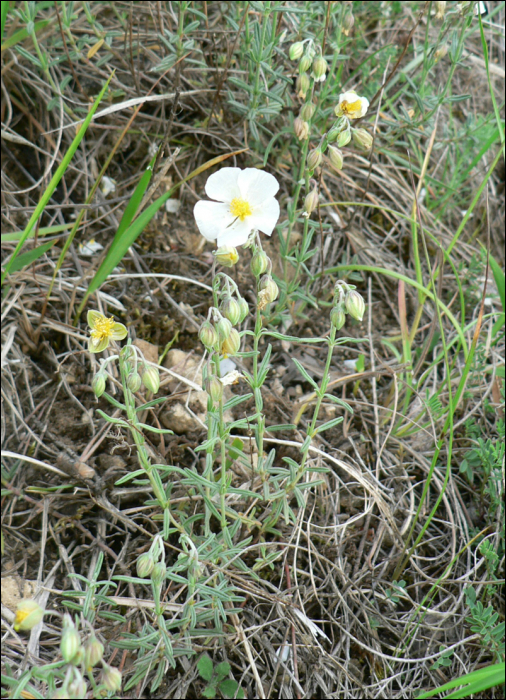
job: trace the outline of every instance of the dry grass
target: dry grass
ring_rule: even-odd
[[[76,573],[91,579],[100,551],[105,557],[100,579],[134,574],[136,560],[160,529],[147,487],[115,486],[116,479],[138,466],[135,452],[123,434],[98,416],[91,381],[98,364],[86,351],[87,331],[83,319],[74,327],[75,312],[101,254],[87,255],[82,246],[92,238],[107,248],[138,178],[150,160],[149,146],[164,141],[163,161],[180,148],[179,155],[150,196],[157,197],[207,159],[253,145],[241,118],[227,110],[228,77],[243,74],[231,52],[242,40],[226,23],[221,3],[199,3],[207,8],[206,29],[197,30],[181,61],[162,74],[150,72],[166,51],[158,33],[177,30],[177,3],[114,3],[90,3],[96,23],[92,28],[80,2],[70,33],[61,32],[55,7],[44,10],[49,23],[37,33],[38,43],[54,61],[45,74],[12,48],[3,51],[2,96],[2,231],[21,231],[75,133],[75,126],[114,67],[108,99],[117,109],[93,122],[39,223],[43,227],[73,223],[112,148],[118,148],[106,174],[117,182],[113,195],[95,194],[45,305],[56,262],[68,231],[55,235],[55,245],[35,263],[9,275],[2,302],[3,580],[21,588],[30,581],[50,609],[62,610],[62,593],[87,589]],[[492,320],[483,326],[479,346],[480,360],[493,369],[486,374],[478,362],[454,418],[453,447],[446,436],[435,471],[430,466],[441,433],[442,419],[421,414],[426,396],[446,377],[443,359],[427,370],[441,349],[434,307],[425,308],[413,345],[413,355],[425,348],[417,378],[427,374],[407,406],[403,358],[396,360],[384,339],[398,348],[405,318],[411,323],[418,305],[417,289],[405,285],[405,315],[398,280],[379,271],[358,269],[353,279],[368,302],[366,318],[346,332],[366,342],[342,346],[331,368],[334,393],[351,404],[355,414],[314,442],[310,459],[331,469],[297,512],[296,526],[280,524],[281,536],[262,540],[245,526],[239,538],[254,537],[241,557],[251,570],[264,547],[278,555],[272,568],[264,566],[254,577],[231,565],[220,570],[244,600],[224,626],[224,635],[192,638],[195,656],[180,656],[155,693],[149,693],[150,677],[119,697],[202,697],[203,683],[194,663],[203,650],[218,662],[226,659],[247,697],[409,697],[492,662],[490,650],[470,628],[464,589],[472,585],[480,596],[493,580],[472,539],[483,529],[498,552],[503,552],[500,508],[495,523],[488,520],[487,502],[458,470],[471,444],[464,428],[471,415],[483,439],[497,440],[497,420],[502,418],[500,365],[504,366],[503,345],[491,343]],[[127,323],[131,336],[156,345],[160,356],[168,345],[198,356],[202,353],[196,333],[209,305],[212,257],[195,225],[191,209],[203,194],[204,175],[181,187],[178,214],[160,211],[92,304]],[[321,249],[312,261],[312,274],[346,265],[374,267],[416,279],[411,244],[411,216],[413,192],[407,159],[402,121],[396,135],[388,130],[393,111],[387,102],[399,85],[376,102],[376,147],[371,158],[351,151],[342,173],[322,170],[319,216],[328,229],[316,240]],[[492,112],[479,36],[474,35],[466,45],[465,61],[455,72],[452,94],[471,94],[471,101],[441,107],[429,169],[428,200],[419,199],[423,224],[446,251],[463,217],[459,206],[448,207],[441,218],[436,180],[454,181],[444,156],[452,146],[446,125]],[[323,370],[325,351],[275,340],[265,401],[268,425],[295,420],[312,390],[294,371],[289,357],[296,357],[316,379]],[[107,645],[151,620],[149,591],[131,583],[108,591],[128,625],[97,615],[93,628],[106,643],[106,659],[128,678],[136,655]],[[59,657],[60,619],[52,616],[28,637],[12,631],[12,613],[5,609],[3,660],[16,676],[27,666],[53,662]],[[468,273],[487,239],[486,204],[482,197],[451,256],[462,279],[471,321],[479,313],[482,266],[474,278]],[[157,462],[191,468],[200,464],[196,448],[206,437],[198,426],[191,432],[157,438],[149,443]],[[415,3],[402,3],[404,10],[392,21],[365,29],[370,56],[387,43],[402,47],[420,9]],[[491,252],[504,263],[504,170],[496,170],[489,181],[488,198]],[[280,179],[282,212],[293,190],[292,151],[277,142],[266,167]],[[392,577],[404,558],[406,537],[414,523],[416,538],[439,495],[442,502],[403,574],[405,592],[394,590]],[[294,307],[290,335],[326,335],[328,308],[297,315]],[[496,154],[486,151],[454,197],[469,204]],[[446,263],[436,282],[441,298],[459,319],[459,293],[454,270]],[[487,38],[496,95],[501,91],[504,74],[504,37],[489,31]],[[307,416],[302,411],[296,430],[266,439],[283,456],[297,455]],[[174,506],[188,515],[201,512],[201,500],[175,479],[172,495]],[[177,383],[162,370],[162,392],[169,404],[187,400],[188,382]],[[169,621],[182,609],[182,591],[173,581],[163,593]],[[310,289],[322,303],[330,299],[337,273],[315,278]],[[246,298],[252,280],[246,254],[233,273]],[[145,103],[119,144],[118,139],[133,113],[124,103],[150,94],[154,99]],[[432,668],[441,646],[454,651],[451,667]],[[252,148],[233,161],[239,165],[258,165],[263,155]],[[67,78],[65,97],[48,110],[55,85]],[[498,585],[490,601],[504,620],[503,589]],[[64,56],[86,36],[81,60],[70,63]],[[357,377],[345,362],[362,354],[366,370]],[[179,551],[176,539],[166,543],[167,563],[175,562]],[[106,61],[101,37],[119,32]],[[298,107],[292,90],[289,109],[279,117],[278,129]],[[422,487],[431,473],[430,489],[416,521]],[[448,67],[442,60],[430,78],[437,86]],[[360,63],[355,56],[342,73],[343,85]],[[11,15],[7,21],[6,37],[24,26]],[[290,15],[279,14],[279,32],[292,30]],[[154,427],[163,427],[164,406],[151,414]],[[457,337],[455,327],[444,318],[448,344]],[[412,36],[415,45],[424,44],[423,21]],[[251,477],[237,469],[232,486],[239,486]],[[279,255],[275,236],[266,244],[271,258]],[[432,266],[440,262],[435,244],[428,242]],[[453,450],[449,481],[445,482],[447,449]],[[198,55],[207,61],[207,71],[189,60]],[[8,257],[16,244],[2,242],[2,255]],[[450,382],[455,391],[460,375],[456,364]],[[449,396],[444,387],[438,397],[445,407]],[[503,8],[493,21],[503,28]],[[218,569],[207,563],[210,581]],[[474,326],[463,333],[470,344]],[[33,42],[21,43],[33,55]],[[500,688],[485,696],[500,697]]]

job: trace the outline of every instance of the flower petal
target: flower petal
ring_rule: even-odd
[[[125,325],[117,322],[113,324],[110,337],[115,340],[121,340],[125,338],[128,332]]]
[[[255,225],[252,221],[254,217],[247,217],[244,221],[236,220],[233,226],[225,229],[218,235],[218,245],[221,246],[226,245],[235,247],[243,245],[247,240],[252,229]]]
[[[98,343],[94,342],[93,338],[90,337],[88,341],[88,348],[89,352],[93,353],[97,353],[101,352],[107,348],[111,339],[107,336],[100,338]]]
[[[198,201],[194,208],[194,214],[197,225],[201,234],[208,240],[215,240],[220,236],[235,219],[230,212],[229,205],[224,203],[202,201]],[[217,245],[221,245],[221,240],[219,240]]]
[[[280,206],[278,202],[275,198],[271,198],[262,203],[260,207],[255,207],[251,218],[252,227],[257,228],[264,233],[268,235],[271,235],[275,227],[280,215]]]
[[[95,329],[95,324],[97,320],[105,318],[103,314],[96,310],[88,310],[87,315],[87,321],[88,325],[91,329]]]
[[[279,189],[279,184],[276,178],[272,175],[264,171],[253,168],[247,168],[240,172],[238,179],[238,183],[242,197],[253,207],[257,206],[266,200],[275,196]]]
[[[210,176],[207,181],[205,187],[206,194],[212,199],[222,202],[229,202],[236,197],[240,197],[240,190],[238,184],[238,177],[241,172],[240,168],[230,168],[221,169]]]

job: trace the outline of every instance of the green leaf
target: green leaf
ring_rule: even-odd
[[[213,676],[213,662],[208,655],[204,654],[199,660],[197,664],[197,668],[200,675],[204,680],[209,682]]]
[[[312,385],[315,390],[319,390],[318,384],[313,380],[305,369],[299,361],[294,358],[291,358],[294,363],[303,377]]]
[[[215,698],[216,696],[216,686],[214,685],[208,685],[203,691],[203,696],[207,698]]]
[[[237,691],[239,685],[237,681],[233,679],[227,679],[218,684],[219,689],[222,694],[227,698],[234,698],[236,697],[241,699],[245,697],[243,688],[239,688]]]
[[[494,278],[498,291],[502,306],[503,312],[506,312],[505,291],[505,274],[501,267],[494,258],[490,256],[489,262]]]
[[[227,662],[221,662],[215,667],[214,672],[217,678],[220,680],[222,679],[230,673],[231,667],[229,663]]]
[[[264,429],[268,432],[272,432],[284,430],[292,430],[296,429],[297,426],[293,424],[279,424],[277,425],[269,426]]]
[[[57,239],[55,239],[39,246],[16,257],[16,258],[10,266],[10,272],[16,272],[31,264],[41,257],[55,244]]]

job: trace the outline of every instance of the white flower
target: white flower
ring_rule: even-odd
[[[353,91],[348,91],[339,95],[339,102],[335,109],[336,116],[340,117],[344,116],[350,119],[357,119],[363,117],[366,113],[369,106],[369,101],[364,97],[360,97]]]
[[[217,240],[218,246],[229,246],[236,247],[246,243],[251,231],[257,229],[268,235],[272,234],[280,214],[280,208],[275,196],[279,188],[279,183],[272,174],[253,168],[223,168],[208,177],[205,188],[206,194],[215,202],[199,201],[194,208],[194,214],[199,231],[208,240]]]

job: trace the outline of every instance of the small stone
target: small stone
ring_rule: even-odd
[[[141,339],[136,339],[133,344],[140,349],[146,361],[152,363],[156,365],[158,364],[158,346],[150,343]]]

